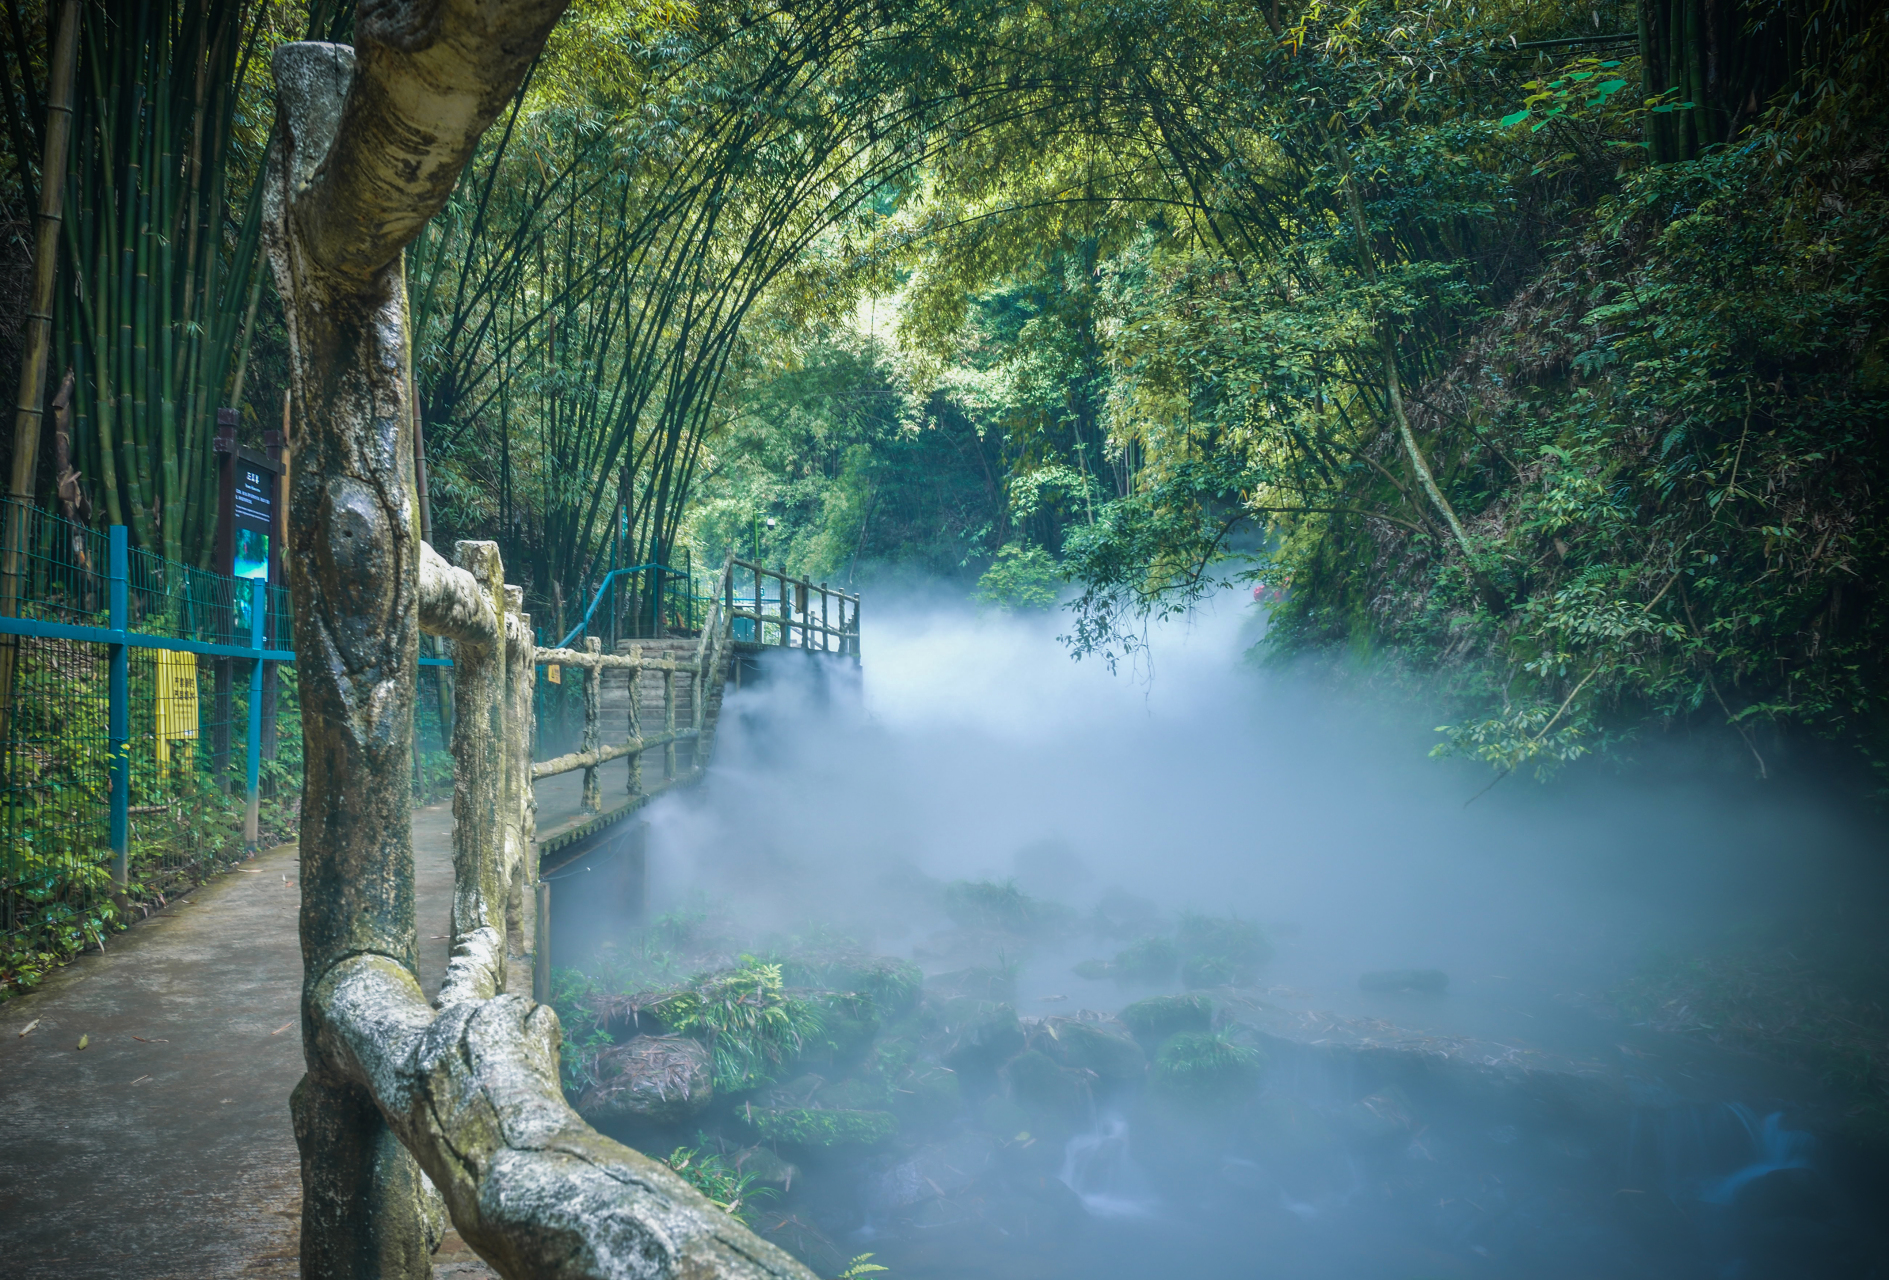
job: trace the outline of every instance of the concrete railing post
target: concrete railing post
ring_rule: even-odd
[[[534,885],[535,903],[533,990],[533,1000],[542,1006],[551,1002],[551,950],[550,931],[551,885],[540,878]]]
[[[504,587],[505,687],[505,773],[501,803],[504,823],[503,848],[506,869],[508,941],[515,935],[520,951],[532,945],[524,930],[525,891],[537,881],[537,867],[531,864],[534,797],[530,769],[535,728],[534,702],[535,682],[534,638],[529,615],[523,612],[523,588],[511,584]]]
[[[593,663],[584,669],[582,690],[584,715],[583,751],[594,755],[601,747],[601,665]],[[593,763],[585,767],[583,772],[582,799],[583,809],[588,812],[600,812],[602,804],[597,764]],[[585,653],[595,656],[601,653],[601,639],[594,636],[584,637]]]
[[[677,773],[677,753],[674,735],[677,725],[676,718],[675,671],[672,667],[663,671],[664,727],[667,739],[664,745],[664,768],[666,781],[673,781]]]
[[[130,776],[129,732],[128,647],[123,641],[109,645],[108,732],[110,768],[110,804],[109,835],[112,852],[113,878],[121,888],[128,882],[128,869]],[[128,631],[128,529],[123,524],[109,527],[109,581],[108,620],[110,629],[121,636]]]
[[[641,739],[641,666],[635,666],[626,670],[626,684],[628,700],[627,731],[629,740],[634,741]],[[643,794],[643,777],[642,752],[638,750],[630,753],[627,758],[627,789],[630,796],[634,798]]]

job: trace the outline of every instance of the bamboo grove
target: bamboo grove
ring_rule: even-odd
[[[824,312],[875,272],[873,227],[955,129],[984,127],[990,89],[970,93],[956,72],[969,32],[962,14],[886,11],[854,0],[787,9],[737,6],[664,31],[643,30],[613,57],[636,90],[610,109],[564,99],[545,86],[572,72],[568,64],[540,67],[533,81],[548,101],[535,115],[516,110],[474,166],[458,197],[411,253],[410,268],[421,396],[430,450],[464,468],[465,481],[439,501],[442,523],[503,529],[509,562],[524,566],[553,619],[608,567],[670,559],[711,441],[728,414],[727,377],[753,351],[747,328],[760,308],[776,317]],[[929,21],[932,40],[914,38]]]
[[[233,3],[169,5],[83,5],[79,82],[63,236],[71,287],[57,293],[54,349],[73,376],[73,466],[94,478],[109,522],[131,525],[138,543],[176,561],[206,561],[215,513],[211,443],[217,407],[242,395],[243,360],[252,339],[261,280],[255,264],[260,211],[252,181],[268,131],[257,115],[266,89],[256,54],[262,28],[260,8]]]
[[[575,6],[406,262],[429,523],[435,539],[496,536],[547,625],[568,626],[608,569],[753,548],[811,575],[903,562],[1047,601],[1076,584],[1069,638],[1079,652],[1120,654],[1150,613],[1182,607],[1237,574],[1292,588],[1273,610],[1276,650],[1367,653],[1436,690],[1455,718],[1444,745],[1507,768],[1572,760],[1654,722],[1728,727],[1761,769],[1772,737],[1804,730],[1855,745],[1879,740],[1872,593],[1851,584],[1874,555],[1879,309],[1876,215],[1881,14],[1852,0],[1395,0],[1340,7],[1317,3],[814,0],[804,4],[597,0]],[[268,49],[305,33],[345,38],[350,11],[252,0],[85,2],[45,396],[72,373],[69,462],[44,458],[28,490],[45,503],[64,493],[177,561],[203,562],[213,539],[209,443],[217,408],[238,408],[248,439],[280,420],[280,310],[256,263],[255,179],[271,136]],[[10,7],[2,193],[22,224],[36,197],[54,16]],[[895,319],[862,335],[859,308]]]

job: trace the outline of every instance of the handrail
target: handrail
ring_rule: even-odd
[[[778,570],[731,556],[724,572],[721,604],[731,629],[736,618],[753,623],[753,639],[739,643],[767,644],[765,629],[770,623],[778,628],[778,647],[849,656],[860,663],[860,595]],[[737,568],[753,575],[753,594],[738,599],[734,587],[734,572]],[[778,595],[770,600],[764,583],[768,578],[780,583]],[[837,626],[828,617],[829,605],[838,602]],[[813,598],[817,594],[821,603],[817,622],[813,614]],[[779,606],[771,615],[762,607],[771,604]],[[796,630],[800,634],[798,647],[794,642]],[[828,639],[838,640],[837,651]]]
[[[567,649],[588,626],[609,585],[618,577],[653,569],[683,577],[682,572],[656,562],[612,570],[606,573],[599,583],[592,600],[578,624],[554,648]]]
[[[790,628],[799,628],[803,645],[816,633],[822,640],[816,651],[857,658],[857,596],[738,561],[730,556],[725,562],[714,593],[706,598],[709,610],[695,642],[693,660],[685,656],[655,657],[643,651],[642,642],[632,641],[632,653],[604,653],[599,637],[585,637],[582,648],[532,646],[533,666],[556,665],[582,671],[584,726],[581,748],[529,765],[532,781],[577,771],[584,772],[584,809],[587,814],[601,814],[602,794],[597,771],[604,763],[629,758],[629,802],[606,817],[628,812],[667,788],[700,776],[712,744],[715,718],[707,710],[727,677],[734,620],[739,617],[780,624],[782,617],[765,617],[732,605],[736,568],[783,580],[782,608]],[[624,671],[628,706],[628,738],[620,743],[605,744],[601,724],[603,672]],[[645,672],[661,674],[663,723],[658,731],[644,732],[642,678]],[[814,620],[809,603],[814,592],[841,602],[840,627]],[[646,752],[659,749],[663,752],[663,779],[653,787],[644,784],[641,761]],[[797,622],[787,610],[787,586],[804,586],[803,618]],[[689,722],[678,725],[677,678],[688,681]],[[687,771],[678,769],[677,744],[692,743],[692,757]],[[837,651],[828,644],[827,636],[839,639]]]

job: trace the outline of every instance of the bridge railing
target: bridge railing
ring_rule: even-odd
[[[533,671],[555,668],[561,680],[567,669],[581,673],[583,720],[580,749],[530,764],[531,783],[579,771],[583,773],[581,814],[552,830],[532,835],[541,856],[619,820],[664,792],[698,779],[708,762],[715,713],[727,671],[729,620],[718,593],[711,596],[692,656],[674,656],[674,641],[628,642],[629,653],[604,653],[600,637],[584,636],[582,649],[536,646],[533,651]],[[603,681],[606,672],[623,672],[627,708],[624,738],[609,742],[604,722]],[[616,760],[627,760],[627,800],[605,812],[601,769]],[[645,725],[645,676],[661,681],[661,725]],[[643,758],[659,750],[661,781],[649,780]],[[686,700],[687,723],[679,720],[679,706]],[[678,750],[687,747],[686,766]],[[724,584],[732,569],[724,567]]]
[[[732,639],[741,643],[806,649],[852,657],[856,663],[860,660],[859,631],[860,597],[823,583],[815,583],[757,563],[731,558],[724,572],[721,588],[721,605],[733,628]]]

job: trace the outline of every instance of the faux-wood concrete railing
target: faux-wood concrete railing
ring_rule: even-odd
[[[286,328],[298,440],[289,506],[305,758],[300,858],[301,1035],[307,1069],[290,1100],[302,1171],[301,1273],[305,1280],[426,1280],[447,1213],[463,1238],[508,1280],[814,1280],[813,1273],[718,1209],[669,1168],[593,1131],[564,1100],[557,1071],[561,1032],[555,1011],[511,989],[506,936],[525,849],[534,650],[516,590],[506,588],[496,546],[462,542],[451,566],[422,546],[416,509],[412,353],[402,250],[450,196],[480,136],[521,84],[566,0],[370,0],[356,9],[356,47],[310,42],[279,45],[272,54],[279,110],[262,191],[265,238]],[[455,636],[453,956],[437,1001],[428,1002],[418,980],[409,775],[420,634],[426,628]]]
[[[533,665],[575,669],[582,672],[584,724],[581,749],[530,765],[532,782],[582,769],[583,773],[583,810],[592,814],[602,811],[601,766],[617,759],[629,758],[628,791],[632,806],[699,777],[706,766],[713,732],[711,705],[717,702],[726,677],[729,618],[718,595],[711,601],[693,662],[651,657],[638,646],[631,654],[605,654],[597,637],[585,637],[583,651],[564,648],[536,648]],[[602,722],[602,682],[604,671],[624,671],[627,685],[627,739],[605,744]],[[663,726],[655,733],[642,731],[642,676],[653,672],[662,679]],[[653,787],[645,784],[642,763],[645,752],[662,749],[663,780]],[[677,724],[677,680],[687,680],[690,723],[684,728]],[[677,743],[692,743],[689,770],[678,770]],[[724,590],[732,572],[731,562],[723,570]]]

